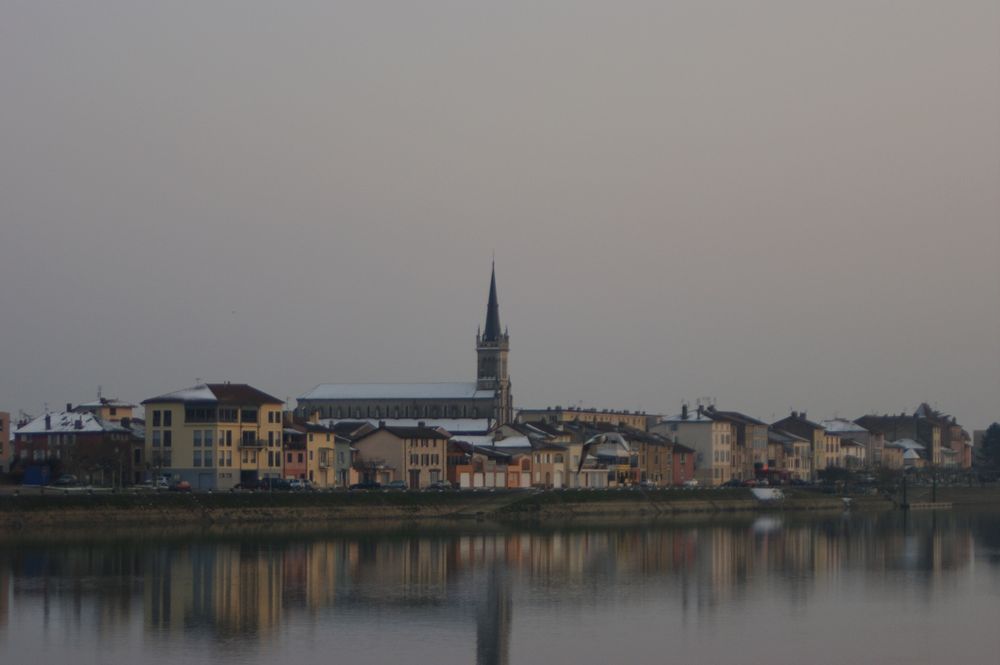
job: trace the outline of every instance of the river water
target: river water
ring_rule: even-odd
[[[476,526],[359,534],[191,533],[76,534],[72,537],[24,535],[0,537],[0,663],[171,663],[432,663],[436,664],[567,663],[875,663],[1000,662],[1000,512],[950,512],[895,514],[769,516],[617,526],[510,528]]]

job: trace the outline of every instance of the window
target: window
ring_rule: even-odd
[[[166,409],[163,413],[163,427],[172,427],[172,411]]]
[[[193,430],[193,447],[200,448],[202,444],[202,430]]]
[[[292,463],[293,461],[293,457],[292,453],[288,452],[286,456],[286,462],[288,463]]]
[[[155,409],[152,413],[152,426],[157,427],[161,426],[161,411]]]
[[[257,423],[258,413],[257,409],[242,409],[240,416],[240,421],[246,423]]]
[[[158,430],[154,430],[152,433],[152,446],[155,448],[161,447],[161,432]]]
[[[171,447],[172,443],[172,432],[168,430],[163,432],[163,447]]]
[[[212,447],[213,443],[213,430],[205,430],[203,434],[204,439],[203,444],[206,448]]]
[[[309,456],[309,460],[310,462],[314,461],[314,451],[311,450],[308,452]]]
[[[229,407],[231,408],[219,408],[218,413],[218,422],[237,422],[237,416],[238,412],[237,409]]]
[[[304,453],[300,452],[298,454],[298,460],[296,460],[300,463],[304,463]]]
[[[193,452],[193,467],[202,467],[202,450],[197,450]]]
[[[242,434],[242,445],[247,446],[252,446],[256,444],[256,433],[252,431],[244,431]]]
[[[228,429],[225,433],[226,442],[226,446],[231,448],[232,444],[232,431]]]

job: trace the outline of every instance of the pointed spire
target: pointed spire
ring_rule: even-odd
[[[499,308],[496,289],[495,272],[495,262],[491,270],[491,279],[485,327],[482,338],[483,342],[494,342],[499,341],[501,334],[501,330],[499,316]]]

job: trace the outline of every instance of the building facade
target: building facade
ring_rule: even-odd
[[[10,414],[7,412],[0,411],[0,473],[5,473],[9,472],[13,453],[10,438]]]
[[[516,419],[521,423],[540,422],[554,424],[575,422],[593,424],[622,425],[647,432],[649,420],[656,418],[640,411],[617,410],[611,409],[593,409],[557,406],[540,409],[520,409]]]
[[[203,384],[144,400],[142,404],[146,409],[145,455],[148,476],[166,476],[173,480],[187,480],[195,489],[229,489],[238,484],[251,485],[265,478],[280,478],[282,474],[282,444],[283,438],[282,401],[246,384]]]

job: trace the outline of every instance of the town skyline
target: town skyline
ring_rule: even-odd
[[[922,402],[938,405],[975,430],[995,421],[1000,403],[1000,97],[996,2],[908,2],[907,12],[859,1],[790,9],[785,2],[619,6],[579,1],[458,8],[449,3],[313,6],[245,2],[237,14],[210,3],[193,16],[185,7],[7,5],[0,9],[0,84],[6,92],[0,156],[0,410],[35,412],[103,394],[135,401],[202,380],[246,382],[291,400],[323,382],[412,382],[470,380],[490,255],[496,251],[501,304],[510,335],[515,407],[576,405],[673,413],[702,396],[768,420],[798,409],[819,417],[907,411]]]
[[[908,413],[912,411],[915,404],[926,403],[935,409],[940,409],[958,415],[962,411],[942,404],[939,400],[916,396],[908,403],[896,408],[866,408],[845,413],[843,409],[831,409],[818,404],[816,409],[808,409],[790,398],[789,405],[785,410],[773,410],[769,413],[745,408],[742,403],[731,400],[723,400],[713,393],[703,391],[698,397],[682,395],[677,402],[658,409],[645,405],[656,403],[651,399],[646,399],[638,406],[609,403],[590,403],[581,399],[556,400],[545,403],[524,404],[515,400],[513,407],[515,411],[526,409],[543,409],[551,407],[641,412],[645,414],[666,416],[677,415],[685,405],[692,407],[715,405],[738,408],[769,421],[774,421],[793,412],[811,413],[821,419],[845,417],[851,419],[864,415]],[[46,411],[58,411],[64,403],[76,403],[102,397],[133,401],[137,404],[150,395],[158,392],[155,388],[139,396],[123,395],[114,387],[98,383],[91,394],[63,400],[47,400],[41,404],[41,408],[34,411],[19,405],[7,410],[16,416],[20,412],[34,416],[40,415]],[[380,385],[441,383],[445,384],[472,378],[467,362],[465,374],[448,377],[437,377],[430,381],[420,381],[418,377],[412,377],[407,380],[360,380],[347,383]],[[310,389],[322,386],[325,382],[321,381],[294,392],[268,391],[280,398],[284,398],[286,408],[294,409],[298,399],[309,394]],[[245,380],[227,377],[195,376],[185,384],[181,383],[176,385],[194,385],[208,383],[241,383]],[[987,416],[985,423],[974,423],[973,429],[982,429],[996,420],[996,416]],[[512,364],[516,371],[518,354],[514,352]],[[518,383],[518,392],[530,392]],[[960,421],[967,424],[967,420],[959,417]],[[245,383],[262,383],[249,380]]]

